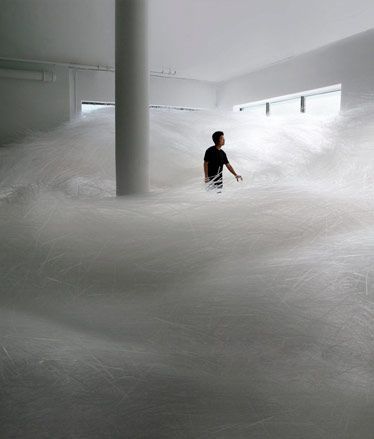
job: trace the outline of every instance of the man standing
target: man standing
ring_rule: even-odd
[[[209,189],[217,189],[221,190],[223,186],[223,178],[222,174],[223,170],[223,165],[225,165],[228,169],[235,177],[237,181],[242,180],[242,176],[237,175],[235,171],[228,161],[226,154],[221,148],[225,143],[224,133],[220,131],[216,131],[212,136],[213,141],[215,145],[208,148],[205,153],[204,160],[204,166],[205,182],[209,184]]]

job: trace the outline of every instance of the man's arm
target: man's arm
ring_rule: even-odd
[[[226,166],[231,173],[236,177],[237,181],[242,180],[243,180],[241,176],[237,174],[236,173],[234,169],[233,168],[230,163],[226,163]]]
[[[204,172],[205,182],[207,183],[209,181],[208,174],[208,161],[204,161]]]

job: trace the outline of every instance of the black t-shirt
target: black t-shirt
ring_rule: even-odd
[[[208,176],[213,177],[221,173],[222,175],[223,165],[229,163],[226,154],[222,149],[218,149],[214,146],[210,146],[205,152],[204,161],[208,162]]]

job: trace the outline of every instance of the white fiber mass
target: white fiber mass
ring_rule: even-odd
[[[374,197],[374,108],[366,107],[324,122],[304,115],[293,118],[256,118],[245,113],[193,112],[151,109],[150,186],[149,194],[116,198],[114,172],[114,110],[98,110],[53,131],[31,135],[22,143],[0,147],[0,216],[1,260],[0,357],[1,363],[0,438],[152,438],[234,439],[245,438],[308,438],[371,439],[374,429]],[[212,145],[211,134],[219,129],[225,132],[225,151],[236,172],[244,177],[240,183],[225,169],[222,194],[205,191],[202,164],[205,150]]]

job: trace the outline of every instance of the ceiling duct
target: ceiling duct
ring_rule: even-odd
[[[14,69],[0,68],[0,78],[9,79],[30,80],[46,82],[55,82],[56,78],[56,74],[54,72],[48,71],[21,70]]]

